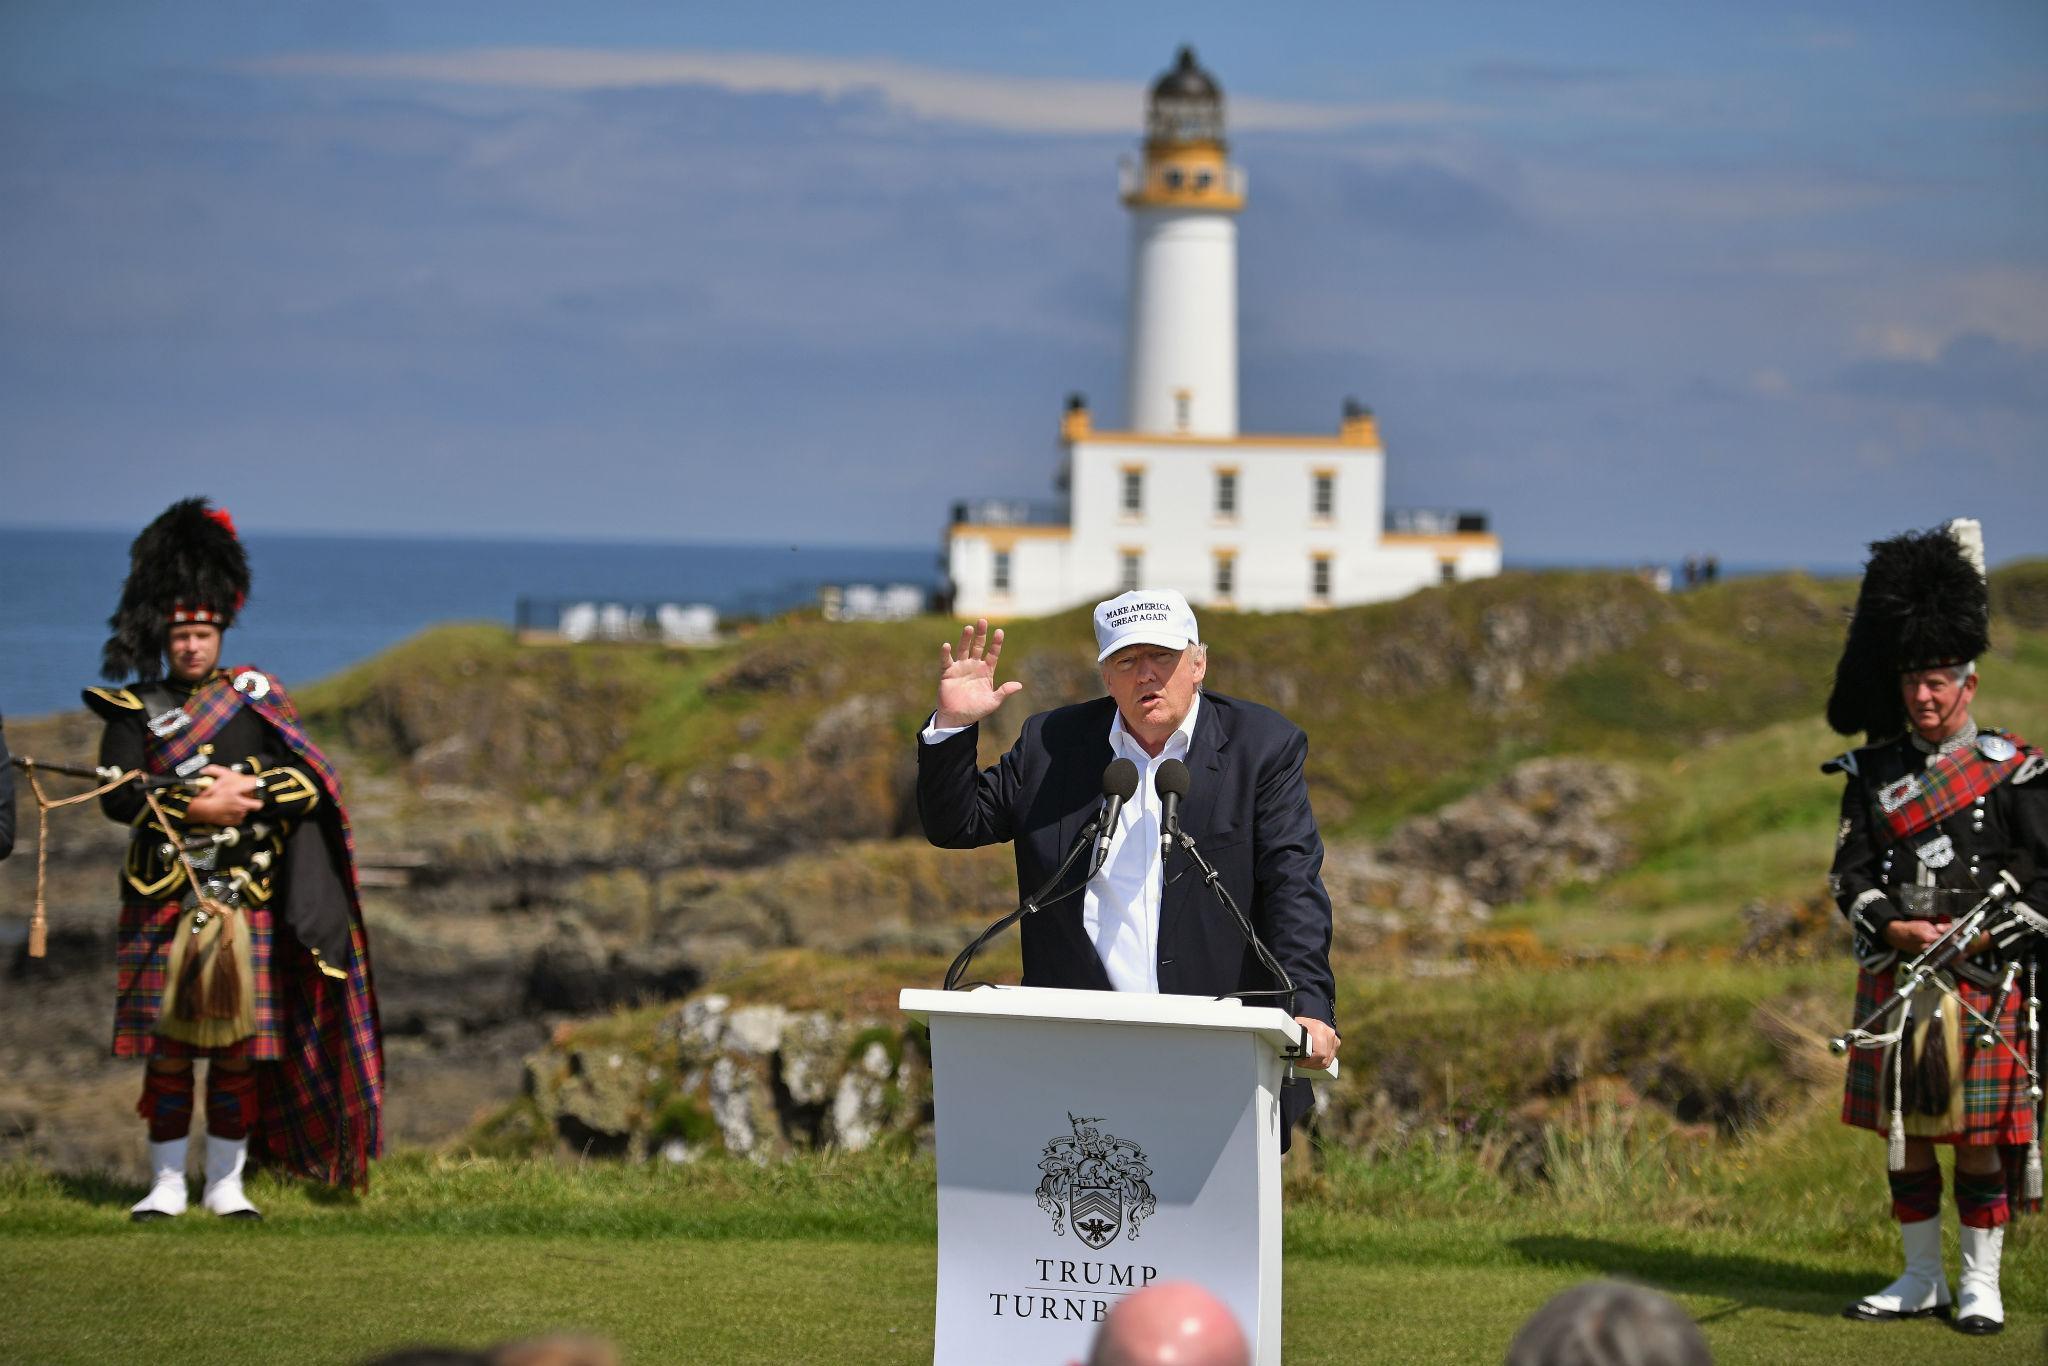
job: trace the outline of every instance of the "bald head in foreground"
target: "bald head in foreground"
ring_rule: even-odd
[[[1190,1282],[1161,1282],[1127,1297],[1107,1315],[1096,1337],[1086,1366],[1250,1366],[1250,1349],[1245,1336],[1228,1308],[1209,1292]]]

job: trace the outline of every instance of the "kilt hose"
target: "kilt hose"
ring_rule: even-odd
[[[382,1062],[380,1036],[366,941],[359,920],[350,927],[351,958],[345,978],[331,977],[290,933],[279,934],[270,907],[248,907],[257,1032],[235,1044],[214,1048],[191,1045],[154,1033],[162,1003],[170,944],[183,909],[179,902],[122,906],[116,942],[117,991],[113,1045],[114,1056],[138,1058],[241,1058],[277,1066],[256,1067],[258,1118],[249,1138],[251,1162],[328,1184],[352,1188],[366,1186],[369,1160],[381,1155]]]
[[[1963,1075],[1963,1127],[1960,1132],[1930,1137],[1930,1142],[1969,1145],[2025,1145],[2033,1140],[2036,1130],[2035,1106],[2028,1094],[2027,1073],[2012,1051],[2025,1058],[2028,1046],[2023,1010],[2024,976],[1995,1023],[2004,1042],[1985,1049],[1975,1044],[1975,1020],[1966,1014],[1962,1023]],[[1841,1116],[1843,1123],[1888,1134],[1893,1100],[1888,1087],[1880,1094],[1885,1048],[1855,1048],[1850,1050]],[[1892,971],[1879,974],[1860,970],[1851,1020],[1860,1020],[1896,995]],[[1997,993],[1958,978],[1955,991],[1977,1013],[1989,1018]],[[1895,1027],[1895,1016],[1885,1026]]]

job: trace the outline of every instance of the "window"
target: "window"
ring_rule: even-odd
[[[1011,552],[1007,550],[998,550],[993,553],[991,584],[992,590],[997,593],[1008,593],[1011,588]]]
[[[1191,391],[1184,389],[1175,391],[1174,397],[1176,429],[1185,433],[1189,428],[1191,420]]]
[[[1457,569],[1456,562],[1452,560],[1445,560],[1440,562],[1440,582],[1446,584],[1456,583],[1457,579]]]
[[[1319,603],[1326,603],[1330,600],[1332,588],[1332,570],[1330,557],[1324,555],[1312,556],[1311,569],[1311,599]]]
[[[1235,578],[1235,557],[1233,552],[1218,552],[1214,564],[1214,596],[1220,600],[1229,600],[1234,596]]]
[[[1321,520],[1334,518],[1334,493],[1335,473],[1331,471],[1315,471],[1312,477],[1312,491],[1311,506],[1312,516]]]
[[[1199,190],[1206,190],[1210,188],[1213,182],[1213,173],[1207,169],[1200,169],[1195,172],[1193,180],[1195,187]]]
[[[1234,519],[1238,511],[1238,472],[1234,470],[1217,470],[1215,476],[1214,512],[1217,517]]]
[[[1120,592],[1136,592],[1142,587],[1142,552],[1126,550],[1122,553],[1120,568]]]
[[[1143,514],[1143,469],[1133,467],[1122,470],[1120,505],[1122,514],[1127,517],[1137,517]]]
[[[1184,172],[1177,168],[1168,168],[1162,173],[1162,178],[1165,185],[1169,190],[1178,190],[1182,188],[1184,181]]]

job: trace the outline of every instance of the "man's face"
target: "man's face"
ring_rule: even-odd
[[[1958,730],[1968,715],[1977,680],[1973,673],[1959,684],[1949,669],[1928,669],[1901,674],[1902,698],[1912,727],[1921,740],[1939,742]]]
[[[222,633],[218,627],[210,624],[181,624],[172,627],[167,638],[166,653],[172,676],[179,681],[188,683],[202,680],[210,676],[217,665],[222,641]]]
[[[1118,651],[1102,664],[1102,675],[1108,692],[1116,702],[1127,729],[1142,740],[1158,744],[1185,720],[1206,672],[1206,653],[1194,645],[1180,651],[1154,644],[1135,644]]]

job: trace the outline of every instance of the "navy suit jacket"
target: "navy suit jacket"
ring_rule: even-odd
[[[1181,808],[1181,827],[1193,839],[1297,988],[1293,1011],[1334,1025],[1334,983],[1328,960],[1333,912],[1320,878],[1323,850],[1303,778],[1307,739],[1299,728],[1269,708],[1204,691],[1187,759],[1192,784]],[[919,749],[917,804],[926,838],[939,847],[964,848],[1013,841],[1021,898],[1046,882],[1102,802],[1101,773],[1114,757],[1108,736],[1115,703],[1106,697],[1031,716],[1014,747],[994,767],[976,772],[976,727]],[[1279,986],[1257,961],[1236,925],[1179,849],[1167,860],[1160,914],[1158,976],[1161,992],[1213,996]],[[1020,922],[1025,985],[1109,990],[1111,984],[1082,922],[1083,856],[1053,893],[1072,892]],[[1283,998],[1255,998],[1249,1003],[1286,1005]]]

